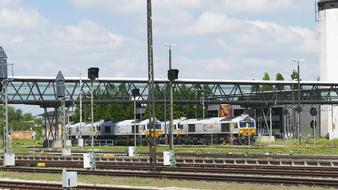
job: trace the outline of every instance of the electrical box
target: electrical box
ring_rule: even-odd
[[[66,140],[66,146],[67,146],[71,147],[72,145],[71,140]]]
[[[83,147],[84,143],[82,142],[84,142],[82,138],[80,139],[78,139],[78,145],[79,147]]]
[[[71,149],[62,149],[62,155],[65,156],[71,156]]]
[[[36,133],[34,131],[32,134],[32,140],[35,141],[36,139]]]
[[[5,153],[4,158],[4,166],[15,166],[15,154],[9,154]]]
[[[128,150],[128,156],[132,157],[136,156],[137,152],[136,147],[132,146],[130,146]]]
[[[175,166],[176,162],[175,161],[175,157],[174,159],[175,154],[174,151],[164,151],[163,154],[163,165],[166,166]]]
[[[77,172],[67,172],[66,169],[63,169],[62,176],[62,187],[64,188],[68,188],[77,187]]]
[[[91,168],[91,155],[87,153],[83,154],[83,168],[87,169],[90,168]]]

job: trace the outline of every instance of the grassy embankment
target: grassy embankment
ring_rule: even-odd
[[[270,144],[264,144],[256,143],[250,146],[213,145],[205,146],[185,146],[179,145],[174,147],[176,152],[194,152],[201,151],[205,153],[210,152],[215,152],[229,154],[238,154],[242,153],[255,154],[314,154],[335,155],[338,155],[338,140],[330,141],[326,139],[318,139],[315,146],[313,139],[307,142],[303,140],[301,145],[298,144],[298,141],[294,140],[284,141],[278,140],[274,143]],[[11,144],[12,150],[17,154],[32,154],[33,146],[33,141],[16,140],[18,141],[12,141]],[[98,147],[95,147],[95,150],[114,151],[122,152],[127,151],[128,147],[126,146],[102,146]],[[46,148],[42,148],[43,141],[40,140],[35,142],[37,154],[48,149]],[[168,146],[163,145],[159,145],[156,150],[160,152],[163,151],[168,150]],[[138,152],[144,152],[150,149],[146,146],[138,146],[137,148]],[[78,148],[80,147],[71,147],[72,150],[90,150],[90,147]],[[58,149],[52,149],[55,150],[60,150]]]

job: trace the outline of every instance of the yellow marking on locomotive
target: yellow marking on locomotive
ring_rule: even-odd
[[[255,136],[256,134],[256,128],[241,128],[239,132],[240,135],[243,136]]]
[[[181,131],[180,129],[176,129],[176,135],[179,136],[180,136],[182,132]]]
[[[146,136],[148,136],[149,138],[149,136],[153,137],[154,136],[158,137],[162,135],[162,130],[160,129],[156,129],[155,132],[151,131],[152,130],[147,130],[146,132]]]
[[[256,128],[252,128],[251,130],[250,128],[250,132],[251,136],[255,136],[256,134]]]
[[[37,165],[37,167],[45,167],[45,163],[43,162],[38,162]]]

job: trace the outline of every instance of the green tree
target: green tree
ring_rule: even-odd
[[[285,80],[282,74],[281,73],[277,73],[276,76],[276,81],[284,81]],[[277,85],[277,90],[284,90],[284,85]]]
[[[183,85],[177,86],[174,85],[173,93],[174,103],[174,118],[186,117],[189,118],[202,117],[202,104],[191,105],[187,105],[175,104],[175,100],[180,99],[194,99],[199,100],[203,93],[205,98],[212,94],[211,88],[207,85],[200,86],[198,92],[193,92],[190,86]],[[134,111],[133,110],[133,103],[127,103],[123,104],[115,103],[111,103],[109,104],[99,104],[94,106],[94,115],[95,121],[108,119],[116,121],[128,119],[132,119]],[[117,86],[112,85],[108,88],[102,89],[97,89],[94,94],[95,99],[112,100],[119,100],[128,101],[132,99],[131,92],[130,93],[126,84],[121,83]],[[155,92],[156,106],[155,115],[156,113],[156,118],[163,121],[165,117],[164,110],[164,95],[166,95],[167,102],[169,102],[169,89],[158,88]],[[90,115],[91,106],[87,104],[83,106],[83,122],[89,121]],[[74,119],[74,122],[79,122],[80,115],[79,110],[79,105],[77,105],[73,119]],[[146,107],[144,118],[149,118],[150,107]],[[167,105],[167,113],[166,117],[169,121],[169,112],[170,108],[168,103]],[[91,93],[86,92],[85,99],[89,100],[90,96],[87,95]],[[99,93],[101,97],[96,97]]]
[[[291,79],[294,81],[298,81],[298,72],[296,70],[292,70],[294,71],[291,73]],[[293,84],[293,89],[298,89],[298,84]],[[300,81],[302,80],[300,79],[299,79]]]
[[[265,91],[272,91],[273,89],[272,85],[268,84],[264,84],[263,86],[262,84],[262,90]],[[263,80],[268,81],[270,81],[270,77],[268,73],[266,72],[265,71],[263,78]]]
[[[292,70],[294,71],[291,73],[291,79],[294,80],[298,80],[298,72],[296,70]]]
[[[42,133],[42,120],[39,118],[34,118],[31,113],[25,113],[24,115],[21,109],[17,109],[13,107],[9,106],[8,109],[8,123],[9,131],[29,131],[34,130],[37,134],[37,138],[40,138]],[[3,117],[0,117],[1,128],[0,132],[1,136],[3,133]],[[0,113],[2,116],[3,112],[3,106],[1,106],[0,109]]]

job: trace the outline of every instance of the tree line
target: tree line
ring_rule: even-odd
[[[133,103],[119,104],[121,103],[111,103],[107,104],[98,104],[94,106],[94,121],[105,120],[109,120],[118,121],[130,119],[134,118],[134,112]],[[97,89],[94,94],[94,99],[108,100],[111,99],[128,100],[132,100],[131,94],[129,94],[127,86],[124,82],[116,86],[113,85],[106,89]],[[187,118],[202,118],[203,112],[202,104],[200,103],[195,105],[187,104],[174,104],[173,108],[174,110],[174,118],[186,117]],[[197,99],[202,96],[202,92],[206,98],[207,97],[212,94],[210,87],[207,85],[197,87],[202,90],[196,92],[185,85],[179,87],[181,88],[175,87],[173,93],[174,100],[180,97],[184,97],[188,99]],[[164,121],[165,119],[169,120],[170,114],[169,116],[170,111],[169,102],[169,88],[166,89],[166,97],[168,104],[164,106],[164,96],[163,91],[155,91],[155,100],[163,100],[163,103],[156,103],[156,109],[155,114],[157,119]],[[91,110],[91,106],[87,104],[84,104],[82,110],[82,116],[84,122],[90,122]],[[73,118],[75,123],[80,121],[80,113],[79,104],[77,104]],[[272,91],[273,89],[272,85],[262,85],[261,87],[263,91]],[[150,111],[148,107],[145,107],[145,113],[142,119],[149,118]],[[277,73],[276,80],[285,80],[281,73]],[[291,79],[296,79],[298,75],[295,69],[291,75]],[[268,73],[264,73],[263,80],[270,80],[270,77]],[[279,86],[280,90],[284,88],[283,86]],[[96,98],[99,94],[102,95],[98,98]],[[87,95],[83,98],[89,98]],[[253,87],[252,91],[255,91]],[[139,103],[137,107],[140,107]],[[140,118],[139,114],[137,118]],[[166,115],[165,112],[165,108],[166,110]]]
[[[9,132],[14,131],[34,131],[36,132],[38,137],[40,137],[42,133],[42,121],[40,118],[36,118],[32,116],[32,113],[23,113],[21,109],[17,109],[11,106],[8,106],[8,122]],[[4,119],[5,118],[1,117],[0,118],[0,122],[2,127],[0,131],[0,135],[3,135]],[[3,106],[0,106],[0,115],[2,116],[3,114]]]
[[[94,121],[105,120],[109,120],[118,121],[130,119],[134,118],[134,110],[133,103],[127,103],[123,104],[115,103],[111,103],[107,104],[98,104],[94,106]],[[184,105],[174,103],[173,107],[174,111],[174,118],[186,117],[187,118],[201,118],[203,114],[203,109],[201,104],[191,105],[190,104]],[[212,93],[208,85],[205,85],[198,88],[202,89],[196,93],[191,89],[185,85],[180,85],[180,87],[174,87],[173,96],[174,101],[179,97],[184,97],[188,99],[196,99],[200,97],[203,92],[206,98]],[[97,94],[101,94],[100,99],[111,99],[113,95],[115,100],[116,99],[126,100],[126,98],[131,98],[128,100],[132,100],[131,96],[128,92],[126,84],[122,83],[118,86],[111,85],[108,90],[106,89],[110,93],[101,93],[103,89],[98,89],[94,94],[94,99]],[[163,91],[155,91],[155,100],[161,100],[161,103],[156,103],[156,109],[155,114],[157,119],[164,121],[165,119],[169,120],[170,115],[169,98],[169,88],[166,89],[166,95],[167,103],[165,108],[164,102],[164,96]],[[82,109],[82,116],[84,122],[89,122],[91,113],[91,105],[85,104]],[[73,117],[74,123],[79,122],[80,118],[80,112],[79,105],[76,105],[75,113]],[[149,108],[145,106],[145,113],[142,119],[149,118],[150,112]],[[142,107],[138,103],[138,108]],[[166,108],[166,115],[164,110],[165,110]],[[139,114],[137,117],[140,118]],[[104,95],[109,94],[111,95]]]
[[[262,85],[262,91],[273,91],[273,86],[271,85],[265,84],[267,85]],[[291,78],[291,80],[297,80],[298,78],[298,72],[295,70],[294,69],[290,76]],[[278,81],[285,81],[285,80],[282,74],[281,73],[277,73],[276,76],[275,80]],[[270,80],[270,76],[269,73],[265,72],[262,79],[263,80],[269,81]],[[282,85],[278,85],[276,86],[277,90],[284,90],[284,86]],[[295,86],[294,88],[296,88]]]

